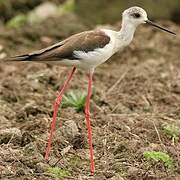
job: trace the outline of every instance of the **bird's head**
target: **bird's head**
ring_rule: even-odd
[[[145,23],[146,20],[148,20],[146,11],[143,9],[139,7],[132,7],[128,9],[123,12],[123,21],[126,23],[130,23],[134,25],[135,26],[137,26],[143,23]]]
[[[145,23],[160,29],[164,31],[168,32],[175,35],[175,33],[164,28],[156,24],[149,20],[147,14],[145,10],[139,7],[135,6],[125,10],[123,13],[123,22],[126,24],[130,23],[131,24],[136,27],[141,24],[145,24]]]

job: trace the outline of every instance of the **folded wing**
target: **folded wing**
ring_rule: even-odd
[[[77,58],[74,53],[74,51],[80,51],[87,52],[92,51],[97,48],[102,48],[108,44],[110,40],[110,37],[104,33],[105,32],[98,30],[94,30],[96,31],[87,31],[71,36],[63,41],[48,47],[31,53],[13,57],[9,60],[14,61],[58,61],[66,59],[67,60],[73,60],[80,59],[80,57]]]

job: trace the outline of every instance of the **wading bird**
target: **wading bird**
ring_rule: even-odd
[[[114,54],[118,51],[129,45],[133,38],[136,28],[141,24],[148,24],[170,33],[175,35],[175,33],[164,28],[152,22],[148,19],[146,11],[139,7],[131,7],[123,12],[122,17],[122,26],[119,32],[114,31],[106,29],[87,31],[77,34],[73,35],[66,39],[58,43],[44,49],[39,50],[28,54],[17,56],[10,59],[13,61],[20,61],[43,62],[57,62],[61,65],[66,66],[72,66],[73,68],[64,84],[60,90],[54,104],[54,110],[47,147],[45,155],[45,159],[48,160],[49,154],[50,152],[52,139],[55,128],[58,109],[62,100],[62,97],[77,68],[80,68],[88,71],[89,82],[88,83],[88,92],[86,100],[85,109],[85,117],[87,126],[88,134],[88,140],[90,151],[90,164],[91,174],[93,175],[95,170],[93,150],[92,139],[92,132],[90,120],[90,99],[92,92],[91,88],[92,84],[92,79],[95,68],[106,61]]]

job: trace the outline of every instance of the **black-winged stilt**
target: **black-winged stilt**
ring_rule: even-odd
[[[92,139],[92,132],[90,120],[90,99],[92,92],[91,90],[93,73],[95,68],[110,58],[114,54],[118,51],[129,45],[133,38],[136,29],[138,25],[146,23],[148,24],[175,35],[175,33],[159,26],[148,20],[146,11],[139,7],[131,7],[123,12],[122,19],[122,26],[120,31],[115,31],[104,29],[90,31],[86,31],[78,34],[73,35],[63,41],[41,50],[28,54],[17,56],[10,59],[16,61],[23,61],[46,62],[57,62],[61,65],[66,66],[72,66],[73,68],[62,88],[59,90],[58,95],[55,101],[54,106],[53,120],[52,120],[50,132],[45,157],[47,161],[50,153],[52,139],[55,128],[57,115],[59,106],[62,100],[62,97],[68,85],[71,80],[76,68],[80,68],[88,71],[89,75],[88,92],[85,107],[85,117],[87,125],[88,133],[88,138],[90,150],[90,164],[91,174],[93,175],[95,170],[93,150]]]

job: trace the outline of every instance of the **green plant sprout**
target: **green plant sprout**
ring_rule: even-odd
[[[8,20],[7,27],[12,28],[19,28],[26,24],[27,22],[27,16],[23,14],[20,14],[14,17],[9,21]]]
[[[170,168],[174,167],[173,166],[173,160],[167,153],[156,151],[145,151],[143,154],[144,158],[149,161],[161,162],[164,163],[165,167]]]
[[[164,124],[162,127],[163,132],[171,138],[172,138],[173,144],[174,142],[174,141],[180,138],[180,128],[179,128],[173,124],[172,125],[170,124]]]
[[[75,167],[83,162],[82,161],[80,158],[81,157],[75,156],[69,159],[71,160],[69,161],[71,166],[74,167]]]
[[[76,111],[79,112],[83,111],[84,109],[86,97],[86,94],[78,91],[70,91],[70,92],[63,96],[62,104],[62,108],[72,107],[75,108]]]
[[[179,128],[173,124],[164,124],[162,127],[164,133],[172,138],[179,139],[180,137],[180,128]]]
[[[55,180],[63,180],[64,177],[70,176],[70,172],[67,170],[62,169],[58,167],[50,167],[48,170],[48,172],[54,176],[55,178]]]
[[[63,4],[59,6],[59,12],[62,14],[67,13],[71,13],[75,11],[76,3],[75,5],[75,0],[67,0],[67,2],[66,0],[64,4],[63,2]]]

